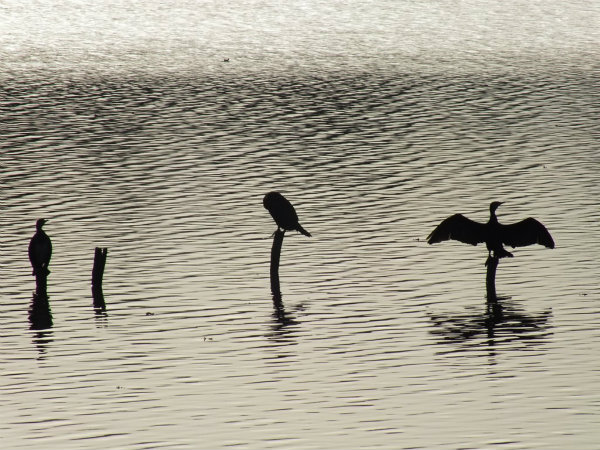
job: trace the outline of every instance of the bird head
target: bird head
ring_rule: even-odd
[[[502,202],[495,201],[490,204],[490,211],[491,213],[495,213],[496,209],[504,202]]]
[[[36,229],[41,230],[41,229],[46,222],[48,220],[41,218],[43,219],[38,219],[36,222]]]
[[[263,205],[266,209],[270,211],[278,202],[280,202],[283,197],[279,192],[275,192],[273,191],[266,194],[263,199]]]

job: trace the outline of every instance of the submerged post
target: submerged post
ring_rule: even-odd
[[[92,284],[93,304],[94,308],[98,308],[103,310],[106,309],[103,293],[102,286],[103,274],[106,262],[107,252],[107,248],[103,248],[95,247],[95,253],[92,274]]]
[[[488,256],[485,265],[487,266],[486,281],[486,285],[487,299],[489,302],[493,302],[497,301],[497,298],[495,284],[496,272],[499,261],[499,258],[495,256]]]
[[[285,230],[278,229],[275,231],[271,253],[270,275],[271,285],[271,290],[274,298],[281,299],[280,283],[279,278],[279,271],[280,257],[283,240],[285,234]]]

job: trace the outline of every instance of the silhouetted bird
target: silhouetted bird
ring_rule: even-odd
[[[311,234],[302,227],[299,223],[297,214],[292,204],[281,194],[277,192],[269,192],[263,199],[263,205],[268,210],[280,229],[287,230],[296,230],[306,236],[311,238]]]
[[[485,242],[490,256],[498,258],[514,256],[504,248],[503,244],[513,247],[526,246],[534,244],[540,244],[553,249],[555,244],[547,229],[540,222],[533,218],[528,218],[516,223],[508,225],[503,225],[498,222],[495,211],[503,203],[494,201],[490,205],[490,220],[484,224],[473,221],[460,214],[453,215],[442,221],[431,233],[427,238],[427,243],[432,244],[451,239],[474,245]]]
[[[30,261],[33,269],[33,275],[40,273],[46,275],[50,273],[48,267],[52,252],[52,244],[50,239],[42,228],[46,221],[45,219],[38,219],[36,223],[36,232],[30,241],[28,252]]]

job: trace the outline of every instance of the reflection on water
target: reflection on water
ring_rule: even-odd
[[[286,313],[285,307],[283,303],[282,297],[280,293],[273,295],[273,301],[274,311],[273,316],[277,321],[282,328],[296,323],[293,318],[291,314]]]
[[[53,335],[52,331],[46,330],[48,331],[38,331],[33,334],[32,342],[34,346],[38,352],[37,360],[45,359],[47,352],[48,348],[52,343],[53,339]]]
[[[10,100],[2,105],[6,134],[2,144],[3,196],[2,296],[6,306],[2,388],[6,421],[0,430],[14,449],[50,442],[61,448],[140,447],[142,440],[155,447],[195,447],[201,436],[207,447],[292,448],[396,447],[401,434],[404,447],[489,447],[510,440],[516,448],[571,445],[574,427],[582,448],[595,444],[598,380],[590,353],[599,343],[596,304],[598,300],[595,227],[598,222],[598,158],[592,134],[595,124],[594,104],[585,93],[589,84],[598,82],[591,74],[530,73],[526,79],[496,73],[451,79],[444,74],[423,76],[384,70],[347,76],[331,73],[288,80],[264,75],[246,79],[183,78],[59,80],[20,84],[9,80]],[[503,261],[497,276],[498,293],[512,295],[489,308],[483,303],[485,273],[480,248],[451,243],[429,247],[424,236],[450,211],[460,211],[477,221],[487,219],[481,205],[498,198],[510,205],[501,217],[509,224],[534,212],[560,243],[551,253],[525,247]],[[53,314],[30,314],[41,329],[32,337],[23,312],[34,284],[27,261],[28,224],[41,215],[48,217],[54,249],[52,275],[47,283]],[[266,191],[287,191],[301,210],[303,223],[314,235],[308,246],[299,233],[287,233],[280,260],[282,300],[270,298],[269,267],[273,222],[261,203]],[[107,312],[93,306],[90,281],[96,247],[111,248],[103,282]],[[57,434],[52,420],[60,420],[66,433]],[[435,437],[427,431],[432,421],[439,425]]]
[[[287,311],[283,303],[281,296],[273,296],[273,305],[274,309],[273,316],[273,320],[270,331],[266,335],[267,339],[268,339],[282,349],[278,352],[278,357],[281,358],[286,356],[286,347],[292,345],[297,345],[296,341],[297,337],[294,329],[300,324],[296,320],[293,314]]]
[[[30,324],[30,329],[36,331],[33,335],[33,343],[39,354],[37,358],[41,359],[45,357],[47,352],[47,348],[51,343],[53,339],[53,334],[51,330],[53,322],[48,296],[44,293],[34,293],[29,307],[28,316]]]
[[[48,296],[44,293],[41,294],[37,292],[33,295],[29,310],[29,319],[32,330],[43,330],[52,327],[53,323]]]
[[[597,8],[581,3],[482,3],[375,2],[367,8],[351,2],[305,1],[286,4],[294,14],[284,14],[280,3],[243,1],[235,8],[177,0],[178,8],[155,2],[114,3],[40,2],[35,11],[9,0],[10,19],[0,45],[1,191],[0,296],[2,307],[0,435],[9,448],[324,448],[596,448],[600,380],[593,356],[600,346],[598,240],[599,207],[597,70]],[[518,247],[497,273],[499,302],[484,304],[485,272],[480,248],[447,241],[442,247],[428,245],[424,237],[452,210],[483,223],[488,217],[481,207],[493,200],[506,202],[499,219],[510,224],[532,214],[549,228],[558,245],[553,251]],[[261,202],[272,189],[290,194],[312,239],[288,231],[280,258],[281,297],[270,297],[271,218]],[[30,297],[35,286],[27,256],[31,224],[39,217],[46,217],[54,249],[46,298]],[[102,284],[106,310],[94,307],[91,279],[96,248],[111,249]]]
[[[513,340],[517,340],[526,344],[534,344],[538,341],[546,338],[552,333],[551,328],[552,308],[547,309],[535,314],[528,313],[517,303],[508,298],[500,298],[495,301],[487,301],[485,307],[479,310],[474,306],[468,306],[463,314],[429,314],[435,328],[431,333],[441,338],[440,344],[448,343],[463,344],[470,341],[494,347],[499,343],[509,343]]]

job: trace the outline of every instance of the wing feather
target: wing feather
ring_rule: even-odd
[[[501,225],[500,228],[502,235],[502,242],[506,245],[513,247],[526,246],[535,244],[539,244],[549,248],[554,248],[555,245],[552,237],[544,225],[535,219],[530,217],[514,224],[506,225]]]
[[[473,245],[485,242],[485,225],[471,220],[460,214],[454,214],[441,222],[430,234],[427,238],[427,243],[432,244],[452,239],[465,243]]]

